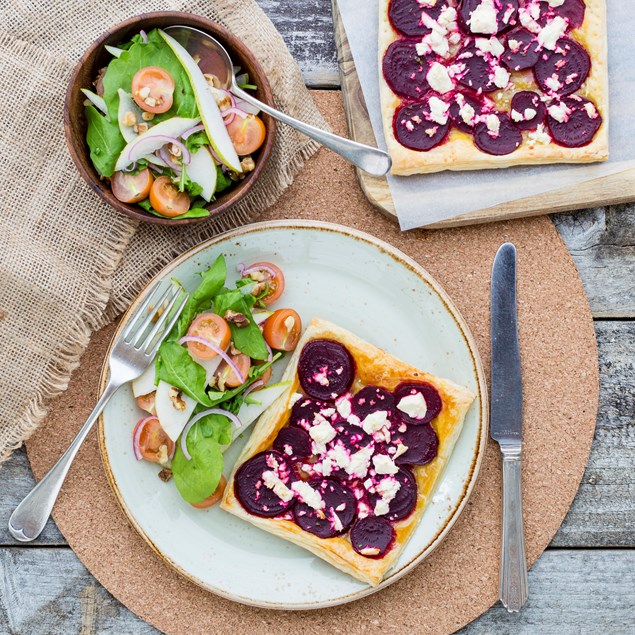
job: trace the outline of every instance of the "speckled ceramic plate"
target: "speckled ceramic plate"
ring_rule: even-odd
[[[225,255],[230,273],[239,262],[272,261],[283,267],[286,281],[284,305],[296,308],[306,324],[313,315],[330,320],[411,364],[469,387],[478,396],[465,419],[465,425],[432,501],[396,565],[376,590],[345,574],[301,548],[245,523],[216,507],[202,512],[183,502],[172,482],[165,484],[158,479],[156,465],[134,459],[131,440],[133,427],[142,414],[137,408],[129,387],[122,388],[110,402],[99,423],[100,446],[106,473],[119,503],[135,529],[164,561],[193,582],[213,592],[239,602],[273,609],[308,609],[326,607],[352,601],[379,590],[401,578],[435,549],[451,529],[471,494],[484,453],[487,435],[487,409],[486,386],[475,342],[461,316],[436,281],[415,262],[396,249],[368,235],[341,226],[307,221],[285,221],[250,225],[224,234],[187,252],[164,269],[157,278],[177,278],[188,288],[196,287],[197,272],[208,267],[220,252]],[[147,286],[123,317],[115,338],[148,292]],[[238,440],[226,455],[226,474],[230,469],[244,442]],[[107,377],[105,366],[101,378],[102,391]]]

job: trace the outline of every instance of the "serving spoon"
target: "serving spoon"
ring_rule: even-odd
[[[392,162],[388,154],[378,149],[336,135],[298,120],[260,101],[239,87],[237,83],[233,63],[226,49],[213,37],[195,28],[181,25],[176,25],[163,29],[191,53],[205,51],[207,58],[200,63],[213,64],[213,69],[204,68],[205,72],[211,72],[219,78],[220,88],[228,90],[235,96],[286,124],[291,126],[328,148],[359,168],[374,176],[383,176],[389,171]]]

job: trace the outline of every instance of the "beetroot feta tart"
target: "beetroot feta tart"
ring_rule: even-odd
[[[606,0],[379,0],[379,58],[380,94],[385,136],[394,174],[407,175],[440,171],[500,168],[528,164],[599,162],[608,159],[608,58],[606,36]]]
[[[404,363],[349,332],[326,321],[313,319],[302,337],[282,379],[291,385],[259,420],[230,477],[221,506],[229,512],[305,548],[341,570],[376,587],[396,561],[420,521],[462,429],[464,418],[475,397],[469,390]]]

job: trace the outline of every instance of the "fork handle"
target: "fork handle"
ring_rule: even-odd
[[[503,458],[503,505],[501,567],[500,572],[500,598],[502,603],[509,612],[518,612],[528,599],[528,583],[523,524],[521,477],[521,448],[517,446],[506,447],[501,444],[501,451]]]
[[[80,447],[93,427],[106,404],[122,383],[110,379],[101,397],[85,423],[68,448],[56,463],[15,509],[9,520],[9,531],[16,540],[23,542],[29,542],[38,537],[44,528],[53,508],[71,465]]]

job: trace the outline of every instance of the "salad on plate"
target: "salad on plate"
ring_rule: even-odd
[[[176,324],[160,347],[156,361],[131,386],[138,407],[146,412],[133,429],[133,450],[136,459],[152,462],[161,467],[159,477],[164,481],[173,480],[181,496],[196,508],[208,508],[220,500],[225,487],[223,452],[245,430],[283,393],[289,382],[270,384],[272,365],[287,352],[295,349],[302,333],[302,322],[297,312],[291,308],[269,309],[283,294],[285,284],[284,273],[275,263],[263,262],[239,266],[239,277],[232,289],[228,287],[226,262],[221,254],[208,270],[202,272],[199,285],[190,296]]]
[[[94,90],[84,88],[87,129],[86,138],[93,164],[101,178],[108,181],[115,197],[123,203],[138,205],[150,214],[170,218],[207,217],[211,213],[205,207],[220,193],[235,185],[256,168],[257,152],[265,140],[266,129],[257,109],[219,87],[220,83],[215,75],[202,72],[200,55],[192,55],[175,39],[162,29],[154,29],[147,34],[143,31],[116,47],[105,46],[113,58],[94,80]],[[236,78],[243,89],[257,89],[244,72]]]

